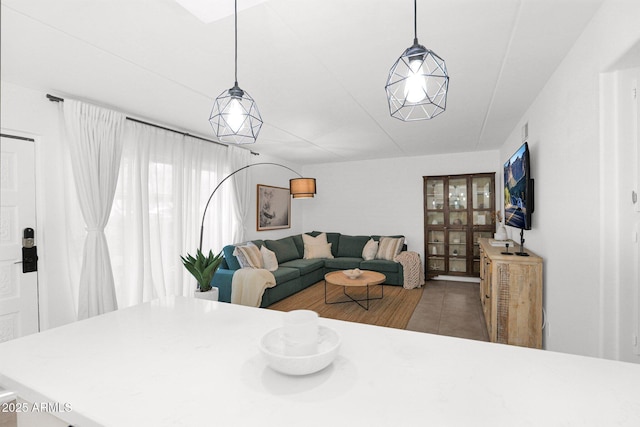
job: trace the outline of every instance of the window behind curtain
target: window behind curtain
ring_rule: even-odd
[[[179,255],[194,254],[199,244],[200,223],[204,206],[212,190],[234,167],[229,161],[226,147],[133,122],[127,122],[127,130],[118,184],[111,215],[106,231],[110,250],[119,308],[125,307],[167,295],[190,295],[195,288],[195,280],[182,265]],[[203,252],[219,252],[224,245],[233,243],[234,234],[241,227],[232,185],[223,185],[213,198],[207,215]]]

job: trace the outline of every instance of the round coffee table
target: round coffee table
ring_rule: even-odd
[[[384,287],[382,284],[386,279],[385,275],[381,273],[367,270],[362,270],[362,274],[358,278],[352,279],[348,277],[341,270],[325,274],[325,304],[334,304],[354,302],[366,310],[368,310],[370,301],[375,300],[382,299],[384,295]],[[344,295],[350,300],[334,301],[331,302],[327,301],[327,284],[339,286],[342,286]],[[356,299],[354,298],[346,292],[347,287],[366,287],[366,298],[362,299]],[[380,285],[381,289],[381,296],[377,297],[371,298],[369,294],[369,287],[374,285]],[[364,301],[366,302],[366,306],[360,303]]]

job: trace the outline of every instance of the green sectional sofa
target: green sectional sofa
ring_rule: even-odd
[[[275,253],[278,261],[278,269],[272,272],[276,280],[276,286],[265,290],[260,307],[266,307],[322,280],[327,272],[357,268],[385,273],[386,279],[385,284],[403,286],[403,269],[401,263],[382,259],[364,260],[361,255],[365,244],[372,238],[378,242],[381,236],[354,236],[327,232],[327,240],[331,245],[331,253],[335,258],[303,259],[304,247],[302,235],[295,235],[276,240],[252,240],[254,244],[259,247],[264,246]],[[211,284],[219,289],[219,301],[230,302],[233,273],[241,268],[237,258],[233,254],[236,244],[223,247],[224,260],[212,279]],[[322,232],[315,231],[306,234],[317,237]],[[404,236],[387,236],[396,238]],[[405,244],[401,250],[406,250]]]

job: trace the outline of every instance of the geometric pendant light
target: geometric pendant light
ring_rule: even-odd
[[[417,0],[414,0],[414,41],[412,46],[406,49],[390,70],[385,88],[387,95],[391,116],[404,121],[425,120],[433,118],[445,111],[449,79],[447,72],[445,61],[432,51],[419,44],[417,37]]]
[[[215,100],[209,119],[211,125],[215,133],[221,142],[225,142],[235,144],[244,144],[255,143],[261,128],[263,122],[254,99],[245,91],[238,86],[237,71],[237,0],[235,0],[235,82],[233,87],[221,93]]]

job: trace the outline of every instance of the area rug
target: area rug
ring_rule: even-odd
[[[306,309],[315,311],[322,317],[387,327],[405,329],[416,307],[422,296],[423,288],[411,289],[405,289],[400,286],[384,285],[384,299],[371,300],[368,311],[353,302],[337,304],[325,304],[325,281],[321,281],[295,294],[268,307],[270,309],[282,311],[289,311],[297,309]],[[342,287],[327,285],[327,301],[334,301],[345,300]],[[346,290],[356,299],[365,298],[365,289],[353,288]],[[380,297],[381,292],[381,286],[370,286],[370,298]]]

